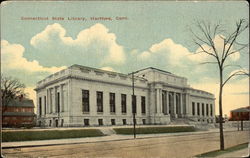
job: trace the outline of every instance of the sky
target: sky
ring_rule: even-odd
[[[36,83],[53,73],[75,64],[124,73],[129,73],[147,67],[153,67],[165,70],[188,79],[188,83],[191,87],[207,91],[212,93],[218,98],[218,70],[216,65],[200,64],[211,59],[207,56],[202,54],[194,54],[200,50],[194,43],[191,31],[198,33],[196,26],[197,21],[204,21],[213,24],[220,24],[225,31],[221,34],[217,34],[213,40],[220,46],[221,42],[220,37],[224,37],[235,30],[236,22],[243,18],[249,22],[249,12],[248,3],[243,1],[230,1],[218,2],[214,1],[206,2],[192,1],[194,2],[156,1],[108,1],[104,2],[94,1],[61,1],[57,2],[47,1],[42,2],[7,2],[1,3],[1,71],[3,75],[12,76],[18,79],[26,85],[26,91],[31,99],[36,103],[35,91]],[[235,77],[224,87],[223,100],[223,113],[229,115],[230,110],[249,105],[249,79],[246,77]],[[249,71],[249,47],[231,56],[227,61],[230,65],[239,65],[244,69]],[[237,42],[245,43],[249,43],[249,30],[247,30],[238,37]],[[239,68],[231,66],[225,71],[224,78]],[[215,99],[217,113],[218,115],[218,99]]]

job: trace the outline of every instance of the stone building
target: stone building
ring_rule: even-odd
[[[132,75],[113,72],[98,69],[77,65],[72,65],[66,69],[51,75],[37,83],[36,91],[37,93],[37,107],[38,123],[43,126],[83,126],[114,125],[126,125],[133,124],[132,111]],[[150,67],[134,72],[134,89],[135,95],[134,99],[136,107],[135,110],[136,124],[167,124],[179,119],[186,120],[192,122],[198,122],[213,123],[215,114],[214,101],[215,99],[213,94],[203,91],[194,89],[189,86],[186,78],[177,76],[169,72]]]

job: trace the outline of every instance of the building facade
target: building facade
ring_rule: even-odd
[[[37,93],[37,107],[38,123],[43,126],[79,126],[118,125],[126,125],[133,124],[132,109],[132,100],[136,106],[134,110],[137,124],[168,124],[177,119],[183,119],[193,122],[199,122],[213,123],[215,118],[214,95],[204,91],[194,89],[189,86],[186,78],[177,76],[169,72],[150,67],[145,69],[134,72],[134,92],[135,96],[133,98],[132,83],[132,75],[113,72],[77,65],[72,65],[66,69],[52,75],[37,83],[36,91]]]
[[[24,98],[23,99],[19,99],[11,100],[8,104],[7,106],[3,106],[2,109],[2,126],[5,127],[15,127],[30,126],[34,126],[35,124],[35,120],[34,105],[33,100]]]
[[[239,108],[238,108],[230,111],[230,116],[229,120],[232,121],[237,121],[246,120],[250,120],[250,106],[245,107]]]

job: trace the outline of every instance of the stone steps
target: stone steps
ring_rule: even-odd
[[[103,134],[108,136],[116,134],[116,132],[111,128],[100,128],[100,130]]]

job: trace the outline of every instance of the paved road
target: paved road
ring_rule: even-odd
[[[175,136],[165,136],[153,138],[145,138],[133,140],[127,140],[102,142],[98,142],[78,144],[64,145],[48,146],[38,147],[24,148],[4,149],[2,153],[8,157],[82,157],[89,158],[93,157],[112,158],[118,158],[127,157],[131,158],[135,157],[140,158],[158,158],[162,157],[177,158],[191,157],[195,155],[214,150],[218,149],[219,145],[219,133],[208,133],[204,134],[185,135]],[[250,138],[249,137],[249,131],[226,131],[225,134],[225,143],[226,147],[229,147],[247,142]]]

